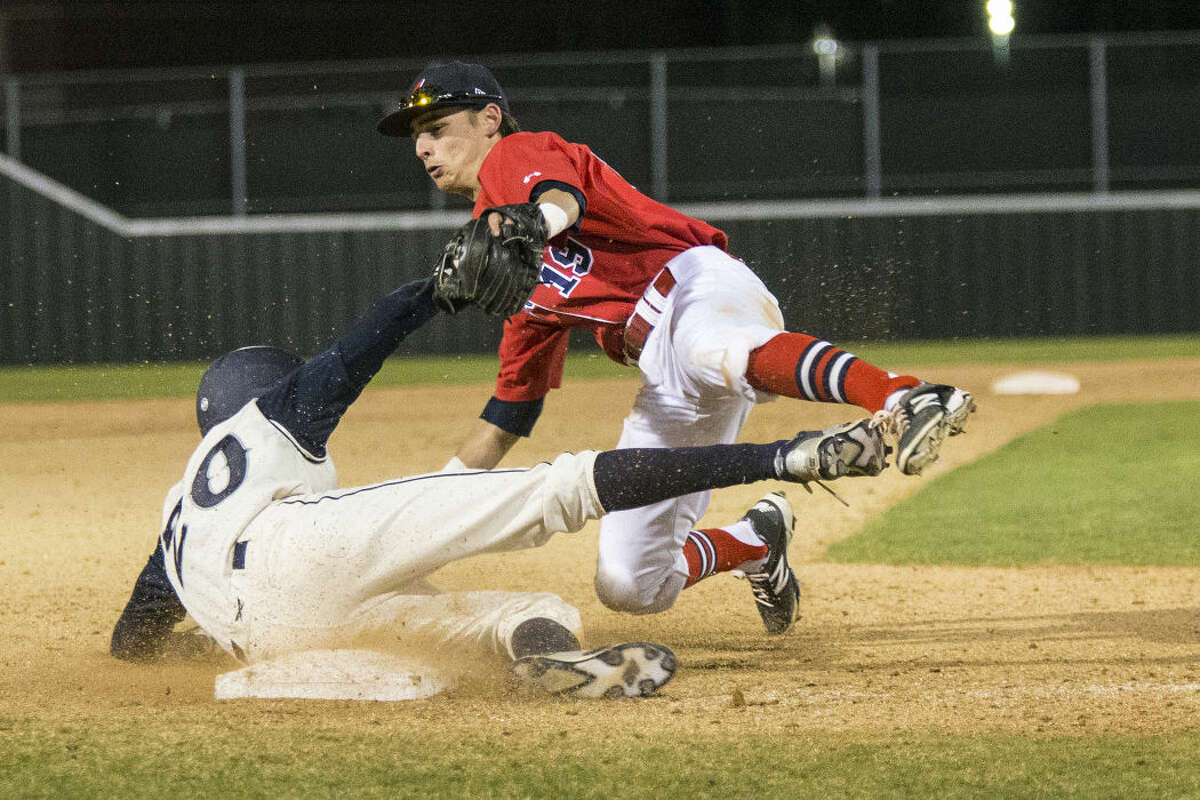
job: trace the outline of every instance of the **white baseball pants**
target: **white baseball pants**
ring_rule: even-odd
[[[706,246],[687,250],[666,264],[677,281],[673,291],[654,304],[662,308],[661,317],[649,335],[638,363],[644,383],[625,422],[617,448],[693,446],[736,442],[753,405],[775,398],[752,388],[744,377],[750,352],[785,330],[778,302],[762,282],[745,264],[716,247]],[[600,600],[611,609],[635,613],[656,613],[671,608],[687,580],[687,565],[682,550],[687,534],[706,511],[712,493],[702,492],[648,506],[609,514],[601,522],[595,587]]]
[[[231,586],[241,606],[232,637],[250,662],[292,651],[341,647],[366,639],[399,641],[427,645],[470,645],[508,656],[510,632],[531,617],[550,617],[579,635],[581,623],[577,610],[552,594],[487,591],[434,594],[423,578],[448,563],[484,552],[507,551],[539,546],[557,531],[575,531],[602,513],[591,476],[595,452],[583,451],[526,469],[428,474],[320,494],[291,497],[272,504],[246,528],[245,568],[232,571]]]

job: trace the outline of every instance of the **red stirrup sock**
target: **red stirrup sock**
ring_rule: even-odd
[[[688,577],[685,588],[717,572],[729,571],[748,561],[760,560],[767,558],[767,547],[765,543],[752,544],[742,541],[733,534],[722,528],[701,530],[693,530],[689,532],[683,550],[688,566]]]
[[[747,380],[754,388],[779,395],[819,402],[834,402],[856,405],[871,412],[881,411],[888,396],[897,390],[917,385],[920,381],[916,377],[886,372],[827,342],[805,334],[786,332],[777,335],[750,353],[746,374]]]

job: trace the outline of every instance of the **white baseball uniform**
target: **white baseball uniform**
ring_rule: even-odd
[[[515,625],[532,617],[550,617],[579,635],[579,612],[552,594],[505,592],[430,593],[424,578],[447,563],[479,553],[540,546],[556,531],[574,531],[602,513],[591,479],[592,451],[562,457],[529,469],[426,474],[341,490],[330,457],[309,454],[286,430],[252,403],[208,433],[189,461],[182,480],[168,493],[161,538],[168,578],[187,611],[216,641],[240,659],[254,661],[287,652],[343,646],[365,636],[470,643],[503,654]]]
[[[243,398],[255,373],[237,373],[236,358],[226,381],[235,391],[223,395],[221,380],[213,378],[213,397],[198,397],[198,412],[209,413],[211,399],[230,404],[227,418],[215,418],[164,504],[162,533],[114,630],[111,651],[121,658],[151,658],[161,653],[174,625],[188,613],[224,648],[243,660],[258,660],[288,651],[334,648],[363,636],[417,637],[432,643],[472,642],[496,653],[511,653],[509,635],[520,622],[538,616],[555,620],[579,636],[578,612],[551,593],[473,592],[436,595],[424,578],[445,564],[479,553],[538,546],[556,531],[574,531],[602,513],[591,471],[596,453],[587,451],[528,469],[441,472],[341,490],[324,445],[340,419],[401,340],[436,313],[429,282],[418,280],[387,295],[342,338],[313,359],[276,377],[248,403]]]

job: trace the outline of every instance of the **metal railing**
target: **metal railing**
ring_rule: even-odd
[[[507,88],[524,127],[553,129],[591,146],[656,198],[678,202],[977,192],[1186,188],[1200,186],[1200,148],[1191,132],[1199,113],[1200,33],[1015,38],[1002,64],[986,40],[843,43],[836,73],[825,73],[808,45],[643,52],[556,53],[486,58]],[[374,134],[373,122],[397,100],[424,60],[375,61],[17,75],[4,76],[5,151],[101,202],[135,216],[443,208],[447,198],[431,190],[405,145]]]

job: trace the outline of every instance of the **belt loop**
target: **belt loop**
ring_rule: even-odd
[[[635,306],[634,312],[627,321],[624,334],[623,353],[626,364],[632,366],[637,364],[649,334],[661,318],[666,299],[676,284],[676,279],[669,269],[664,267],[647,288]]]
[[[248,541],[239,541],[234,544],[232,559],[232,567],[236,570],[240,570],[245,568],[245,556]]]

